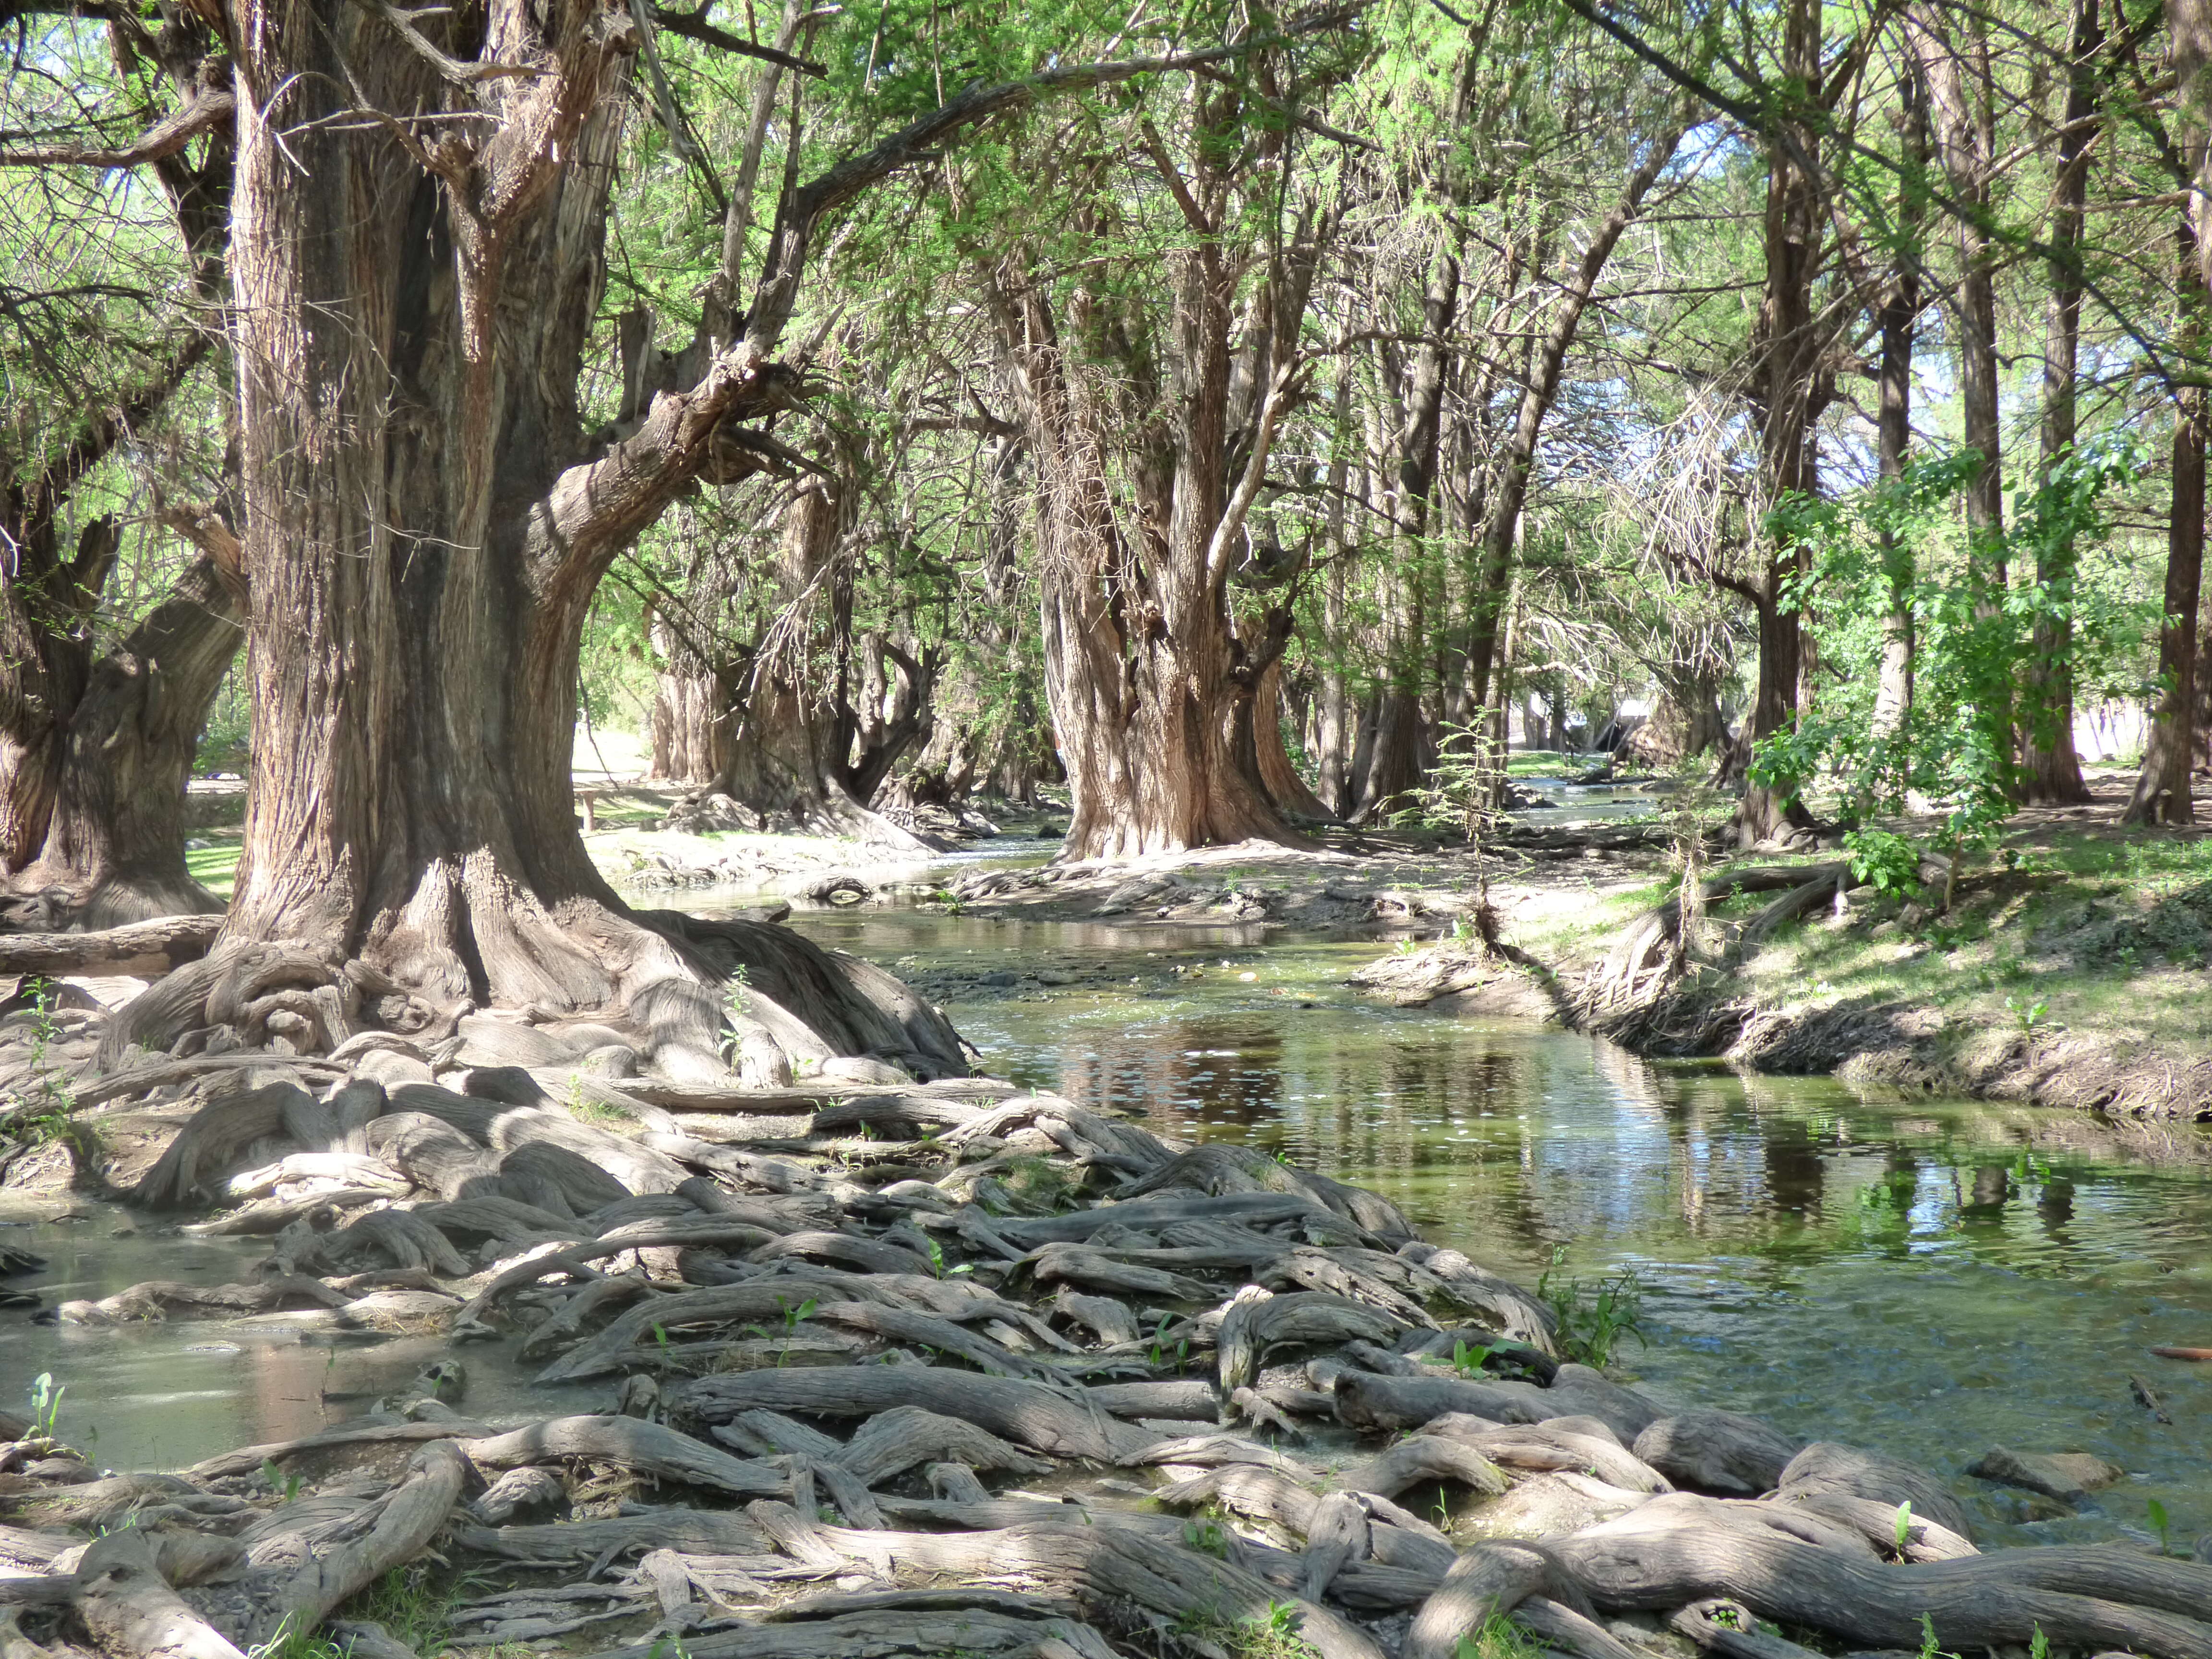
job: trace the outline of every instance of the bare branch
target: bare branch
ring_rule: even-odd
[[[229,59],[210,58],[203,63],[201,77],[183,105],[123,149],[107,149],[78,145],[43,145],[0,149],[0,167],[87,166],[101,169],[128,168],[155,161],[177,154],[197,136],[228,124],[234,114],[235,101],[229,82]],[[210,78],[219,75],[219,84]]]
[[[706,21],[706,4],[687,13],[648,2],[645,10],[653,23],[670,33],[721,50],[749,57],[817,78],[826,77],[827,68],[778,47],[765,46],[733,34]]]

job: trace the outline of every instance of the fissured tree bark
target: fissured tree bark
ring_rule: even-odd
[[[1761,487],[1767,501],[1818,492],[1815,418],[1824,400],[1820,361],[1824,337],[1814,317],[1812,289],[1822,240],[1820,183],[1809,170],[1820,137],[1814,111],[1778,112],[1767,138],[1768,174],[1764,228],[1765,286],[1755,330],[1757,403],[1761,430]],[[1753,605],[1758,631],[1758,666],[1747,739],[1753,744],[1783,730],[1796,714],[1804,645],[1800,614],[1786,589],[1800,562],[1797,549],[1774,544],[1753,526],[1751,539],[1765,546],[1757,575],[1738,589]],[[1736,821],[1737,837],[1746,845],[1787,836],[1811,823],[1793,784],[1747,784]],[[1784,70],[1800,88],[1821,86],[1821,0],[1790,0],[1784,16]]]
[[[156,410],[206,354],[205,339],[193,339],[140,389],[91,416],[66,450],[28,479],[11,483],[0,497],[0,532],[11,556],[0,563],[0,888],[15,917],[40,929],[112,927],[166,915],[221,910],[222,903],[191,878],[185,860],[184,797],[199,732],[241,637],[242,580],[235,540],[211,515],[197,539],[216,550],[196,557],[156,606],[125,635],[103,649],[94,625],[119,547],[119,528],[109,516],[85,522],[68,557],[60,550],[62,514],[71,493],[113,447]]]
[[[1054,92],[1177,68],[1194,56],[1073,67],[967,93],[781,198],[755,298],[739,317],[726,261],[693,348],[661,365],[688,378],[645,389],[611,434],[586,433],[576,392],[604,278],[606,210],[638,27],[631,7],[594,0],[410,14],[344,0],[234,0],[226,19],[237,65],[237,180],[231,228],[255,738],[244,854],[225,931],[205,962],[171,975],[110,1024],[102,1054],[167,1043],[201,1022],[325,1042],[354,1021],[420,1030],[490,1002],[557,1016],[587,1010],[629,1022],[666,1068],[723,1070],[714,1052],[725,1023],[717,977],[744,963],[768,1045],[790,1054],[903,1048],[926,1067],[964,1070],[951,1031],[933,1012],[778,929],[631,915],[586,856],[571,807],[570,760],[580,634],[593,592],[616,554],[695,481],[736,482],[784,452],[748,423],[791,404],[798,377],[772,361],[823,218],[896,168],[927,161],[975,123]]]
[[[1007,257],[992,274],[992,293],[1038,483],[1036,510],[1047,687],[1074,810],[1062,855],[1068,860],[1123,858],[1255,839],[1303,845],[1261,775],[1249,723],[1250,702],[1288,635],[1273,599],[1237,600],[1267,556],[1245,532],[1264,481],[1278,422],[1295,392],[1297,331],[1319,250],[1334,222],[1325,210],[1288,208],[1274,234],[1249,253],[1226,245],[1231,224],[1243,210],[1278,211],[1272,182],[1249,204],[1243,194],[1281,145],[1280,135],[1253,124],[1234,87],[1204,85],[1187,99],[1188,126],[1175,152],[1146,122],[1139,155],[1176,205],[1187,239],[1168,254],[1158,300],[1083,275],[1047,278],[1020,256]],[[1078,230],[1112,246],[1119,207],[1103,187],[1078,207]],[[1244,270],[1259,272],[1239,302]]]

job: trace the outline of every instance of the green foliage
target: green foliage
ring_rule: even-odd
[[[2173,1553],[2171,1538],[2170,1520],[2167,1511],[2160,1500],[2153,1498],[2147,1500],[2147,1514],[2150,1525],[2159,1536],[2160,1556],[2166,1556]]]
[[[84,1154],[96,1151],[98,1142],[92,1130],[75,1121],[76,1098],[58,1068],[50,1064],[51,1048],[62,1031],[55,1013],[55,988],[50,981],[34,978],[25,981],[24,988],[31,994],[32,1040],[23,1080],[0,1096],[0,1133],[34,1146],[68,1141]]]
[[[1228,1553],[1228,1538],[1225,1530],[1218,1520],[1212,1518],[1194,1517],[1185,1522],[1182,1534],[1185,1545],[1194,1551],[1224,1559]]]
[[[1463,1377],[1474,1377],[1481,1376],[1493,1349],[1488,1345],[1470,1346],[1462,1340],[1455,1340],[1451,1362],[1455,1370]]]
[[[953,1276],[973,1273],[973,1263],[962,1263],[948,1267],[941,1243],[933,1237],[926,1240],[933,1275],[940,1279]]]
[[[295,1501],[301,1485],[301,1478],[298,1473],[283,1471],[272,1459],[264,1459],[260,1470],[263,1478],[272,1491],[279,1495],[283,1502],[288,1504]]]
[[[1393,823],[1458,830],[1469,843],[1476,843],[1499,818],[1498,788],[1506,774],[1503,748],[1486,726],[1447,724],[1437,744],[1436,759],[1425,786],[1393,815]]]
[[[1908,893],[1917,890],[1920,852],[1908,838],[1887,830],[1863,828],[1849,832],[1844,838],[1845,848],[1850,855],[1851,877],[1856,883],[1870,884],[1885,894]]]
[[[2143,466],[2145,452],[2135,439],[2116,433],[2080,447],[2055,465],[2045,482],[2017,496],[2005,546],[1970,558],[1955,540],[1955,505],[1984,463],[1972,450],[1911,464],[1900,477],[1834,501],[1791,496],[1768,516],[1768,533],[1809,557],[1810,569],[1790,585],[1786,601],[1803,609],[1821,661],[1834,675],[1816,711],[1759,744],[1751,767],[1753,781],[1786,790],[1831,768],[1863,811],[1905,811],[1917,796],[1942,813],[1939,838],[1952,855],[1986,846],[2015,809],[2014,691],[2036,664],[2038,629],[2069,630],[2069,658],[2078,684],[2092,689],[2118,679],[2147,621],[2142,608],[2079,580],[1990,582],[1984,573],[1996,553],[2014,570],[2034,571],[2038,552],[2088,541],[2104,531],[2103,500]],[[1885,618],[1899,605],[1911,614],[1917,642],[1912,701],[1900,719],[1876,719]],[[1901,886],[1904,853],[1863,830],[1851,847],[1855,868]],[[2047,712],[2032,701],[2021,709],[2033,729]]]
[[[1460,1638],[1455,1650],[1455,1659],[1543,1659],[1548,1650],[1504,1614],[1492,1613],[1478,1630]]]
[[[1565,1255],[1565,1246],[1558,1247],[1538,1285],[1538,1295],[1554,1312],[1561,1349],[1567,1358],[1601,1370],[1610,1363],[1621,1340],[1632,1337],[1641,1346],[1645,1342],[1639,1323],[1643,1291],[1638,1275],[1631,1269],[1593,1283],[1577,1279],[1554,1282]]]
[[[56,1384],[51,1373],[41,1372],[33,1381],[29,1394],[33,1434],[38,1437],[50,1439],[56,1437],[60,1404],[66,1389],[65,1385]]]

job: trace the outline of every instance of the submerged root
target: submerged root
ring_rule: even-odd
[[[510,1334],[548,1382],[604,1378],[609,1408],[498,1427],[467,1417],[466,1373],[451,1360],[361,1420],[205,1460],[183,1474],[105,1478],[25,1424],[0,1457],[10,1659],[88,1645],[111,1659],[231,1659],[329,1619],[368,1583],[431,1547],[480,1587],[453,1615],[472,1646],[574,1638],[632,1659],[678,1639],[695,1659],[858,1659],[951,1652],[1139,1659],[1185,1651],[1448,1659],[1504,1617],[1574,1659],[1659,1659],[1613,1612],[1656,1612],[1729,1659],[1807,1659],[1791,1635],[1848,1646],[1914,1647],[1924,1613],[1951,1651],[2046,1639],[2055,1649],[2212,1659],[2212,1568],[2112,1546],[1975,1551],[1966,1510],[1929,1471],[1717,1410],[1671,1413],[1635,1389],[1545,1352],[1558,1338],[1524,1291],[1419,1237],[1379,1196],[1220,1148],[1193,1148],[1058,1098],[952,1083],[733,1119],[722,1143],[672,1130],[610,1080],[590,1100],[622,1119],[580,1116],[543,1091],[547,1068],[460,1060],[471,1043],[554,1028],[466,1024],[442,1057],[398,1036],[349,1044],[362,1075],[273,1081],[250,1067],[161,1075],[210,1097],[142,1184],[147,1197],[243,1199],[271,1251],[250,1285],[134,1286],[94,1311],[115,1318],[325,1304],[252,1316]],[[1030,1201],[997,1178],[1018,1160],[1050,1167],[1056,1179]],[[360,1653],[402,1659],[389,1635],[343,1622]],[[284,981],[234,974],[241,1010]],[[1532,1346],[1464,1322],[1475,1307]],[[1491,1536],[1462,1547],[1427,1516]],[[1326,1420],[1337,1444],[1301,1438]]]

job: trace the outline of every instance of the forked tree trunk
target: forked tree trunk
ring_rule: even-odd
[[[72,926],[96,930],[175,914],[221,911],[223,904],[191,877],[185,858],[186,787],[205,716],[242,639],[243,592],[234,557],[228,569],[204,555],[179,577],[161,605],[93,665],[87,686],[61,734],[58,775],[51,814],[40,857],[17,878],[21,890],[69,893],[68,919]]]
[[[173,914],[219,912],[222,903],[191,878],[185,859],[184,799],[200,729],[241,639],[242,584],[232,538],[226,567],[204,555],[186,568],[156,609],[106,652],[98,651],[90,624],[117,548],[117,527],[105,518],[87,526],[73,560],[41,559],[41,531],[18,491],[9,532],[21,563],[13,580],[0,583],[0,894],[13,901],[9,910],[38,929],[108,927]]]
[[[1170,175],[1196,245],[1168,260],[1170,374],[1154,366],[1117,309],[1123,300],[1082,285],[1068,293],[1066,323],[1035,276],[1010,264],[994,274],[994,302],[1036,465],[1042,621],[1048,693],[1073,806],[1062,858],[1123,859],[1255,839],[1300,846],[1237,736],[1239,710],[1279,656],[1287,628],[1239,617],[1231,591],[1246,556],[1245,522],[1266,476],[1277,422],[1291,400],[1299,321],[1327,219],[1308,215],[1267,264],[1266,283],[1244,311],[1242,343],[1234,305],[1239,265],[1201,202],[1225,218],[1238,182],[1214,170],[1226,154],[1209,121],[1226,118],[1227,100],[1206,102],[1185,161],[1150,140],[1154,167]],[[1133,479],[1133,511],[1118,513],[1112,481],[1118,473]],[[1113,359],[1121,382],[1107,385],[1085,359]]]
[[[720,1075],[719,968],[701,945],[630,916],[587,859],[572,814],[570,761],[580,633],[595,587],[616,555],[695,480],[735,483],[759,465],[736,424],[788,404],[796,377],[767,361],[793,305],[820,216],[907,159],[913,143],[948,135],[994,108],[985,96],[928,118],[785,199],[746,337],[702,338],[697,382],[663,392],[605,443],[586,438],[575,392],[603,283],[605,222],[635,26],[628,13],[580,0],[492,10],[477,36],[450,15],[403,17],[334,0],[236,0],[238,179],[231,221],[255,743],[243,854],[227,927],[207,960],[172,975],[110,1024],[106,1060],[210,1022],[259,1029],[280,1003],[334,1041],[353,1024],[441,1030],[472,1006],[602,1011],[634,1026],[664,1066]],[[758,929],[730,947],[776,973],[809,952],[778,930]],[[804,1021],[869,994],[841,969]],[[367,118],[363,108],[423,116],[404,124]],[[915,1041],[956,1054],[947,1030]]]
[[[874,708],[865,715],[853,705],[849,681],[854,677],[850,573],[829,569],[848,529],[855,490],[811,480],[787,508],[776,577],[786,603],[771,641],[754,659],[748,682],[738,690],[726,768],[718,776],[718,786],[757,814],[816,832],[852,837],[908,853],[930,850],[932,844],[873,811],[871,803],[891,766],[926,734],[933,674],[900,653],[890,677],[896,690],[878,690]]]

